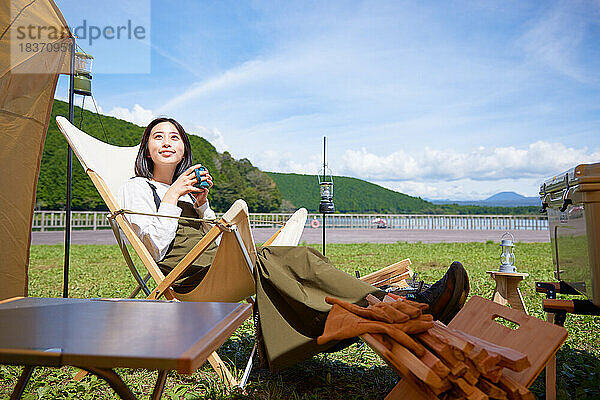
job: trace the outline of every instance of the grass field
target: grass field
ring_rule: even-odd
[[[398,379],[366,345],[355,344],[337,353],[319,355],[277,374],[255,367],[251,375],[246,394],[228,393],[207,364],[191,377],[170,372],[163,398],[172,399],[383,399]],[[393,244],[332,244],[327,246],[327,255],[336,266],[352,274],[358,269],[362,275],[407,257],[413,261],[413,269],[427,282],[432,282],[440,278],[453,260],[461,261],[469,273],[472,295],[491,296],[494,284],[484,271],[498,267],[499,245],[492,243],[443,243],[439,244],[397,243]],[[565,325],[569,333],[569,338],[558,354],[558,395],[560,399],[600,399],[600,317],[570,315]],[[71,248],[70,297],[126,297],[135,287],[117,246],[93,245],[76,245]],[[26,390],[25,399],[112,399],[117,397],[103,380],[87,376],[81,383],[70,380],[77,370],[71,368],[53,369],[37,368]],[[534,291],[534,281],[553,281],[550,244],[518,244],[515,251],[518,271],[531,274],[521,285],[523,297],[530,314],[545,319],[541,306],[543,297]],[[62,246],[37,245],[31,248],[29,296],[58,297],[62,295]],[[253,343],[254,327],[247,321],[219,350],[220,356],[229,364],[236,375],[240,377]],[[119,369],[119,373],[137,396],[148,398],[156,378],[156,371]],[[0,365],[0,399],[8,398],[20,373],[21,367]],[[543,372],[531,389],[540,398],[544,398]]]

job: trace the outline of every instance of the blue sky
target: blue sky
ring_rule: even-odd
[[[319,170],[323,135],[327,135],[329,164],[334,174],[361,178],[404,193],[429,198],[482,199],[502,190],[535,196],[543,179],[582,162],[600,162],[600,1],[327,1],[267,1],[170,1],[100,2],[102,7],[92,10],[82,2],[56,0],[68,22],[74,27],[84,19],[100,24],[118,24],[127,17],[149,29],[145,42],[126,52],[109,49],[113,43],[78,43],[95,56],[93,92],[102,112],[144,125],[154,116],[169,115],[179,120],[187,130],[204,136],[221,151],[227,150],[236,158],[246,158],[265,171],[315,173]],[[66,98],[67,82],[63,77],[57,90],[57,98]]]

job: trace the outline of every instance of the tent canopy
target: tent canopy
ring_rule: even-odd
[[[37,179],[57,81],[60,73],[69,73],[71,53],[72,36],[64,18],[52,0],[12,0],[3,2],[0,6],[0,133],[2,140],[0,145],[0,300],[16,296],[27,296],[29,250]],[[43,46],[26,46],[35,42],[47,44]]]

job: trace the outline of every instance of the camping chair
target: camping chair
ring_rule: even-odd
[[[133,298],[142,289],[150,299],[157,299],[164,295],[167,300],[195,301],[236,302],[251,298],[255,293],[255,281],[253,275],[253,270],[256,259],[256,249],[250,226],[247,204],[242,200],[237,200],[221,218],[196,245],[166,277],[164,275],[124,215],[128,210],[122,210],[113,194],[134,174],[134,165],[139,146],[129,147],[117,147],[98,140],[78,129],[62,116],[58,116],[56,120],[59,128],[68,142],[109,209],[109,222],[129,268],[138,284],[138,288],[131,294]],[[171,286],[194,260],[208,248],[219,236],[221,239],[218,250],[206,275],[197,287],[190,292],[184,294],[176,293]],[[307,216],[307,210],[301,207],[290,219],[287,224],[277,231],[265,244],[294,246],[298,244]],[[215,371],[232,386],[239,385],[215,352],[208,359]],[[121,229],[148,272],[145,278],[141,277],[128,252],[125,241],[120,234]],[[249,374],[254,350],[253,351],[240,384],[242,388]],[[146,284],[151,276],[158,285],[151,291]]]

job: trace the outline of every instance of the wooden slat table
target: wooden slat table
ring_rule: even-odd
[[[493,343],[519,351],[527,355],[531,363],[530,367],[518,373],[507,369],[502,373],[528,388],[567,338],[567,331],[562,327],[548,323],[520,311],[503,306],[478,296],[473,296],[447,326]],[[416,379],[408,369],[395,363],[387,354],[386,349],[376,336],[365,334],[360,337],[391,366],[403,378],[387,396],[385,400],[418,399],[436,399],[436,396]],[[512,329],[501,324],[495,319],[499,317],[518,325],[517,329]]]
[[[24,298],[0,304],[0,363],[26,366],[10,398],[19,399],[35,366],[61,367],[67,365],[84,369],[105,379],[123,400],[136,398],[112,368],[116,367],[154,369],[161,371],[151,399],[159,399],[163,390],[167,371],[174,370],[184,374],[190,374],[203,364],[209,355],[223,344],[229,337],[251,314],[250,304],[228,303],[206,303],[134,300],[36,298]]]

